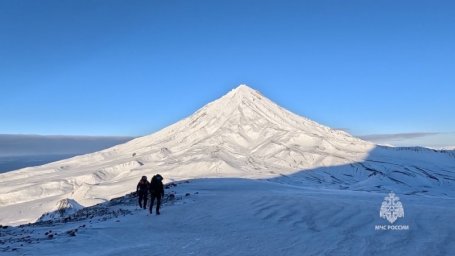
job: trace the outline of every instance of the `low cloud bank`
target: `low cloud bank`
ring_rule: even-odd
[[[34,155],[83,154],[90,153],[114,146],[115,145],[123,143],[133,139],[133,137],[121,137],[99,136],[54,136],[32,135],[18,135],[0,134],[0,156],[15,156]]]

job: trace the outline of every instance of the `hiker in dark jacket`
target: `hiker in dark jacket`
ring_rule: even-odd
[[[137,186],[137,191],[136,191],[139,197],[139,207],[145,209],[147,208],[147,204],[148,192],[150,184],[147,180],[147,176],[143,176],[139,182]]]
[[[157,199],[156,212],[157,215],[161,214],[160,213],[159,209],[160,211],[161,200],[163,196],[164,198],[164,191],[163,182],[162,184],[163,177],[159,174],[158,174],[154,176],[153,177],[150,184],[151,203],[150,206],[150,213],[152,214],[153,205],[154,205],[155,198]]]

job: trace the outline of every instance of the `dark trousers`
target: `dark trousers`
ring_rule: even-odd
[[[140,208],[146,209],[147,207],[147,201],[148,197],[147,196],[147,192],[138,191],[139,200],[139,204]]]
[[[152,193],[151,196],[150,213],[152,213],[153,206],[154,204],[155,198],[157,199],[156,212],[158,215],[159,213],[161,202],[161,196],[162,198],[161,194],[156,194]]]

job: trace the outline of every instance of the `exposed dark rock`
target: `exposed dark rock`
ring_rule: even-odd
[[[172,194],[169,194],[168,198],[170,199],[168,200],[172,200],[170,201],[175,200],[175,194],[171,193]]]
[[[78,229],[71,229],[73,230],[68,230],[66,233],[70,236],[76,236],[77,230]]]

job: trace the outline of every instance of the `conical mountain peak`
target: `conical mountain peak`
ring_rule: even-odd
[[[254,89],[245,84],[240,84],[239,86],[232,90],[235,91],[237,93],[242,93],[247,94],[252,93],[256,93],[258,92]]]
[[[193,136],[200,133],[204,141],[211,141],[215,144],[222,143],[226,143],[225,139],[231,137],[238,137],[245,140],[240,147],[251,149],[259,144],[264,143],[264,147],[267,143],[276,140],[275,137],[285,138],[284,134],[290,138],[285,144],[293,140],[291,137],[296,136],[301,138],[306,137],[309,139],[302,141],[302,145],[313,147],[317,147],[316,141],[322,142],[329,141],[329,144],[334,141],[345,143],[359,143],[363,145],[369,144],[343,132],[337,131],[306,118],[293,113],[283,108],[254,89],[244,84],[243,83],[222,97],[208,104],[186,119],[181,121],[174,126],[163,136],[186,137],[188,141],[199,141],[198,136]],[[238,143],[234,140],[229,140],[229,143]],[[175,133],[176,129],[180,132]]]
[[[233,96],[241,98],[246,98],[257,97],[261,95],[261,93],[254,89],[250,87],[245,84],[242,84],[230,91],[227,95],[233,97]]]
[[[239,109],[252,108],[258,105],[260,100],[265,99],[260,92],[244,84],[242,84],[237,87],[233,89],[226,94],[220,98],[208,104],[199,110],[194,114],[190,117],[198,118],[199,115],[205,115],[218,116],[218,117],[222,116],[226,117],[230,115],[235,111]],[[216,123],[220,124],[223,122],[215,122]]]

